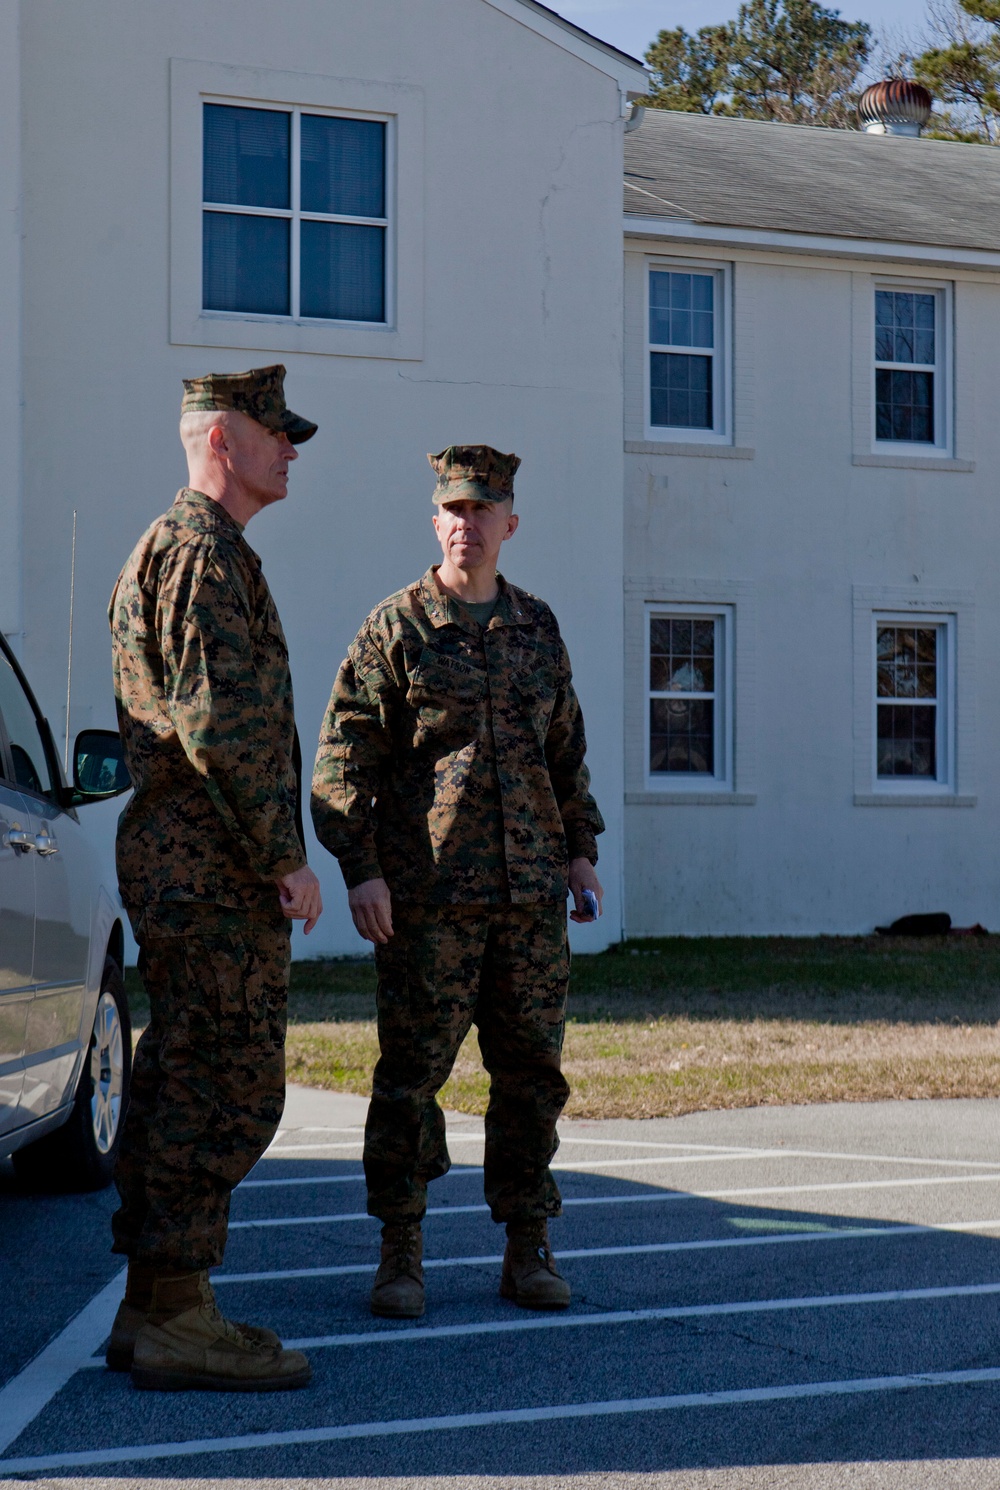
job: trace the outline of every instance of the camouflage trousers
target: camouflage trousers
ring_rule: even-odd
[[[195,1270],[219,1265],[225,1248],[231,1191],[254,1166],[276,1131],[284,1105],[284,1047],[290,951],[289,923],[279,910],[235,911],[208,904],[158,903],[131,917],[140,948],[139,969],[150,1002],[150,1019],[135,1051],[130,1098],[115,1176],[122,1205],[113,1218],[114,1250],[142,1263]]]
[[[427,1183],[450,1169],[443,1112],[435,1099],[473,1022],[491,1086],[485,1122],[484,1190],[495,1222],[559,1215],[562,1201],[549,1165],[558,1145],[555,1126],[570,1091],[560,1070],[569,968],[565,905],[441,906],[393,905],[394,936],[386,946],[376,948],[379,1055],[365,1134],[364,1164],[368,1188],[368,1212],[384,1221],[420,1220],[425,1213]]]

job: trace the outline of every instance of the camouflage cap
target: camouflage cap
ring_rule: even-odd
[[[183,380],[184,390],[182,413],[218,410],[228,410],[244,413],[268,429],[284,432],[292,444],[303,443],[316,433],[318,426],[288,410],[282,386],[286,368],[279,364],[235,374],[212,373],[196,378]]]
[[[513,478],[521,462],[517,455],[504,453],[485,445],[449,446],[437,455],[429,454],[427,458],[439,477],[432,501],[438,503],[468,499],[494,503],[514,499]]]

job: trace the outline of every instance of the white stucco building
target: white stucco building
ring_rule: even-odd
[[[435,560],[428,451],[475,441],[518,452],[520,532],[505,554],[509,576],[551,602],[569,641],[588,724],[594,789],[608,820],[601,861],[609,913],[587,945],[618,939],[622,926],[621,171],[626,96],[644,88],[642,67],[528,0],[287,0],[170,0],[159,4],[0,0],[0,395],[7,451],[0,503],[0,627],[15,643],[58,737],[64,731],[72,511],[79,513],[71,729],[114,723],[105,604],[133,541],[186,479],[177,429],[182,376],[284,361],[289,402],[321,425],[292,472],[289,503],[258,518],[247,535],[261,555],[289,637],[301,737],[310,755],[335,671],[367,610]],[[336,863],[313,845],[328,911],[298,955],[359,949]],[[88,818],[110,852],[116,808],[90,809]]]
[[[321,425],[292,472],[288,504],[260,515],[247,535],[261,555],[289,637],[301,736],[309,756],[336,668],[367,610],[436,559],[426,452],[475,441],[518,452],[520,532],[504,554],[506,574],[551,602],[568,640],[587,721],[594,789],[609,826],[600,844],[606,919],[573,934],[577,948],[596,949],[621,935],[854,932],[914,910],[1000,927],[1000,872],[994,850],[1000,786],[990,747],[1000,721],[993,657],[1000,647],[1000,518],[994,473],[1000,466],[994,349],[1000,338],[1000,153],[967,146],[653,112],[626,133],[627,100],[646,86],[641,66],[530,0],[213,0],[88,0],[0,0],[0,402],[6,438],[0,505],[0,628],[13,639],[58,736],[64,733],[72,513],[78,520],[71,730],[114,723],[105,604],[124,556],[186,477],[176,427],[183,376],[285,362],[290,405]],[[336,864],[312,843],[328,910],[300,955],[360,950]],[[116,805],[87,811],[110,857]]]

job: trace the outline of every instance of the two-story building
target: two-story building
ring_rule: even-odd
[[[1000,776],[990,743],[1000,732],[1000,685],[993,656],[1000,647],[1000,433],[996,349],[1000,342],[1000,153],[963,144],[649,111],[626,138],[625,247],[625,908],[630,934],[856,932],[912,911],[948,911],[958,923],[1000,924]]]

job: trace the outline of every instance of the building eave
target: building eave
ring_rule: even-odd
[[[490,5],[508,17],[615,79],[626,96],[640,96],[648,90],[649,75],[642,62],[592,35],[537,0],[484,0]]]
[[[1000,252],[982,249],[970,249],[943,245],[921,244],[775,230],[758,229],[699,223],[689,220],[624,214],[624,231],[626,238],[651,238],[711,247],[748,248],[767,252],[860,260],[880,259],[900,263],[946,268],[962,268],[1000,272]]]

